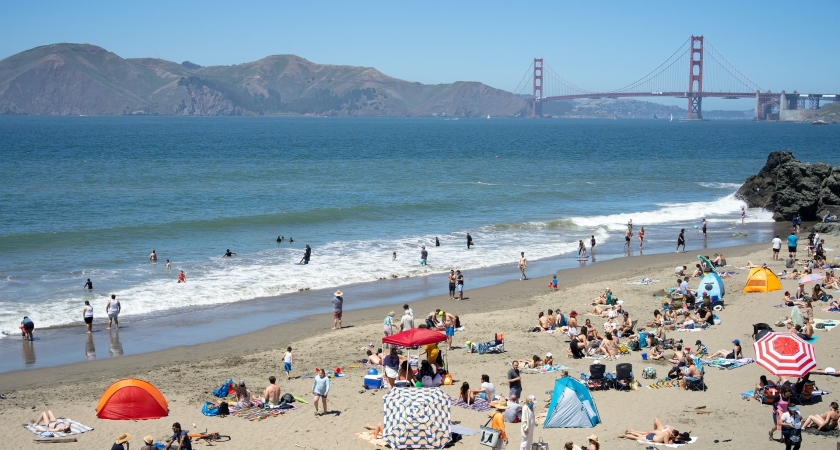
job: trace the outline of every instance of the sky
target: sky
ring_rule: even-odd
[[[188,60],[201,65],[230,65],[253,61],[273,54],[295,54],[316,63],[373,67],[392,77],[432,84],[477,80],[499,89],[515,91],[536,57],[544,58],[546,64],[571,83],[592,91],[611,91],[640,78],[666,60],[691,34],[704,35],[727,60],[764,89],[824,93],[840,92],[840,60],[835,57],[837,40],[830,18],[839,16],[840,0],[786,2],[773,0],[705,1],[696,3],[681,1],[493,1],[355,2],[322,0],[317,2],[200,0],[123,2],[84,0],[69,1],[0,0],[0,59],[37,46],[63,42],[96,44],[124,58],[157,57],[178,62]],[[754,100],[729,101],[705,99],[704,108],[751,109]],[[668,102],[684,107],[685,99]]]

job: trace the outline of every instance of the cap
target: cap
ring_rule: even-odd
[[[546,355],[546,357],[552,357],[552,353],[551,352],[547,352]]]
[[[737,339],[736,339],[732,341],[733,344],[740,345],[740,341]]]
[[[239,382],[239,386],[245,387],[243,386],[245,386],[245,382],[244,380],[240,380]]]
[[[597,365],[601,363],[600,360],[596,359],[593,364]]]

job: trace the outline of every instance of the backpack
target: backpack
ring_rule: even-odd
[[[281,402],[284,403],[294,403],[295,401],[294,397],[293,395],[289,393],[285,393],[281,398]]]
[[[217,413],[218,416],[223,417],[229,415],[229,407],[228,402],[224,401],[222,402],[221,402],[218,408]]]
[[[641,349],[641,345],[639,341],[637,340],[632,340],[634,341],[630,341],[629,346],[630,350],[635,351],[640,351]]]

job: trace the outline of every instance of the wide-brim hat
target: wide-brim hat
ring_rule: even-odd
[[[125,433],[121,433],[117,438],[115,442],[117,444],[122,444],[130,440],[131,438],[130,434]]]
[[[388,315],[392,317],[396,316],[395,315],[395,312],[394,311],[390,311]]]
[[[598,442],[598,438],[597,435],[593,435],[595,434],[591,435],[586,439],[596,442]]]
[[[145,443],[149,445],[152,445],[154,441],[153,437],[150,435],[148,435],[143,438]]]
[[[343,292],[340,290],[338,290],[333,294],[337,297],[343,296]]]
[[[569,313],[570,318],[571,317],[575,317],[579,314],[574,310]]]
[[[501,409],[502,410],[510,408],[506,399],[503,398],[498,401],[494,403],[496,404],[491,403],[491,407],[493,407],[497,409]]]

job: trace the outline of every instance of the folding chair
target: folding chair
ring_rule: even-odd
[[[630,384],[633,378],[632,364],[628,363],[621,363],[616,365],[616,374],[614,386],[616,390],[621,390],[625,389],[630,390]]]
[[[595,390],[610,389],[612,382],[613,381],[605,376],[606,372],[606,366],[602,364],[591,364],[589,370],[591,374],[588,375],[581,373],[581,379],[590,390]]]

